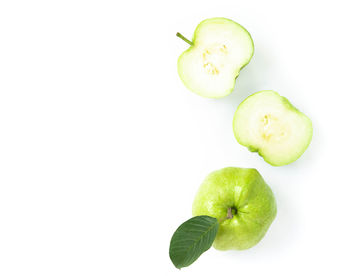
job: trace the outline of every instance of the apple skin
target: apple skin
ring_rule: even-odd
[[[200,187],[193,203],[192,212],[194,216],[207,215],[219,219],[219,229],[215,240],[213,244],[214,248],[220,250],[232,250],[230,249],[242,250],[250,248],[257,244],[264,236],[276,216],[277,208],[275,198],[270,188],[256,169],[252,169],[230,167],[215,171],[208,175]],[[233,217],[226,220],[228,208],[232,208]]]

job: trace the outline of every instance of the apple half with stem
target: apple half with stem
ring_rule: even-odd
[[[238,142],[242,145],[247,147],[251,152],[256,152],[263,157],[265,161],[274,166],[281,166],[289,164],[295,161],[302,155],[309,145],[311,141],[313,132],[312,123],[308,117],[297,109],[284,97],[280,96],[277,92],[270,90],[256,92],[243,101],[238,107],[234,115],[233,124],[233,132]]]
[[[200,187],[194,199],[192,210],[193,216],[208,216],[216,218],[219,224],[218,231],[213,244],[214,248],[221,250],[228,250],[232,249],[241,250],[250,248],[255,245],[263,238],[274,219],[277,212],[276,202],[273,194],[270,188],[256,169],[250,169],[230,167],[215,171],[208,175]]]
[[[204,97],[213,98],[220,98],[226,96],[232,92],[235,85],[235,81],[243,67],[248,64],[252,57],[254,52],[254,46],[253,41],[248,31],[243,27],[237,23],[229,19],[223,18],[211,18],[203,21],[196,27],[192,41],[189,40],[179,33],[176,34],[191,46],[178,58],[178,73],[185,86],[190,90]]]

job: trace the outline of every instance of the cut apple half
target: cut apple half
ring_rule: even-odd
[[[240,144],[247,147],[251,152],[258,152],[270,165],[279,166],[286,165],[295,161],[304,153],[311,141],[313,130],[311,120],[304,114],[295,108],[286,98],[281,96],[276,92],[270,90],[258,92],[250,96],[239,105],[235,113],[233,121],[233,129],[235,137]]]
[[[237,23],[231,20],[224,18],[211,18],[203,21],[198,25],[194,33],[192,42],[187,39],[178,33],[177,35],[191,45],[189,49],[182,53],[178,60],[178,73],[185,86],[190,90],[202,96],[212,98],[218,98],[223,97],[229,94],[233,91],[235,84],[235,80],[239,74],[240,70],[247,64],[248,64],[254,53],[254,47],[252,39],[247,30]]]

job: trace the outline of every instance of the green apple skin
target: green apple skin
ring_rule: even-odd
[[[277,214],[277,207],[273,192],[256,169],[252,169],[230,167],[215,171],[208,175],[200,187],[198,192],[194,199],[192,211],[193,216],[206,215],[219,219],[219,229],[213,245],[216,250],[232,250],[230,249],[242,250],[250,248],[257,244],[264,236]],[[232,218],[225,219],[229,208],[233,208]]]

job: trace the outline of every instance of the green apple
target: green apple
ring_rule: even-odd
[[[258,243],[264,236],[276,215],[277,209],[274,196],[270,188],[256,169],[250,169],[230,167],[215,171],[208,175],[200,187],[193,203],[193,207],[192,212],[194,216],[207,215],[218,219],[219,223],[219,229],[213,244],[214,248],[221,250],[227,250],[234,249],[241,250],[250,248]]]
[[[235,80],[244,66],[248,64],[254,53],[254,46],[253,41],[248,31],[243,27],[237,23],[229,19],[223,18],[213,18],[202,21],[195,30],[192,42],[187,39],[178,33],[177,35],[191,45],[178,59],[178,73],[185,86],[190,90],[202,96],[212,98],[218,98],[223,97],[229,94],[233,91],[235,84]]]
[[[279,166],[286,165],[295,161],[304,153],[311,141],[313,130],[311,120],[304,114],[295,108],[286,98],[281,96],[276,92],[269,90],[258,92],[250,96],[239,105],[235,113],[233,121],[233,132],[238,142],[253,152],[257,152],[263,157],[265,161],[274,166]]]

